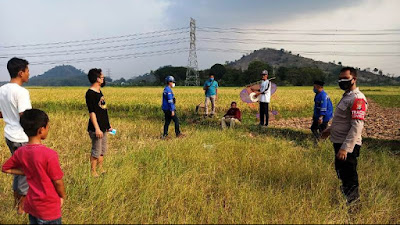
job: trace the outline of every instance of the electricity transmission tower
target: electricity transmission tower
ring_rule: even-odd
[[[111,77],[111,70],[112,69],[108,68],[106,70],[107,77]]]
[[[192,18],[191,17],[190,24],[190,47],[188,61],[185,84],[187,86],[199,86],[200,84],[198,68],[197,56],[196,51],[196,33],[195,35],[196,27],[196,21]]]

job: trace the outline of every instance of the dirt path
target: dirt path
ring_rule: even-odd
[[[363,132],[363,137],[367,137],[379,139],[394,140],[400,140],[400,109],[396,108],[385,108],[381,107],[375,102],[371,99],[368,99],[369,106],[366,119],[365,126]],[[270,121],[270,124],[276,127],[294,128],[299,129],[304,129],[309,130],[311,123],[311,118],[295,118],[291,119],[281,120],[276,120]]]

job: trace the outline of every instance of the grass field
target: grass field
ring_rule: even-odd
[[[178,115],[182,122],[182,131],[188,135],[185,139],[160,140],[163,123],[163,114],[160,108],[162,88],[104,88],[112,126],[117,129],[117,136],[109,136],[109,151],[105,159],[106,174],[99,178],[91,178],[89,164],[90,140],[86,130],[88,119],[84,98],[87,88],[29,88],[33,105],[48,112],[50,119],[50,132],[45,144],[59,153],[68,198],[63,208],[63,223],[400,223],[400,159],[390,141],[366,139],[359,160],[359,170],[362,207],[360,213],[350,217],[339,189],[340,184],[333,168],[333,149],[329,141],[320,142],[316,147],[313,143],[310,133],[297,130],[272,128],[260,131],[255,125],[256,110],[239,101],[239,89],[221,87],[217,110],[218,116],[222,116],[232,100],[236,100],[244,115],[244,124],[236,130],[221,131],[216,118],[200,122],[194,112],[195,106],[203,101],[203,91],[199,88],[178,87],[174,89],[177,100]],[[272,101],[272,108],[280,113],[278,119],[312,116],[313,94],[311,87],[285,87],[279,89]],[[0,223],[27,223],[27,216],[17,216],[12,207],[12,176],[0,174]],[[383,106],[399,107],[400,87],[366,87],[364,93]],[[328,87],[327,90],[334,104],[338,102],[343,92],[337,88]],[[4,162],[10,155],[5,141],[1,141],[0,162]],[[173,124],[169,132],[173,135]],[[5,123],[0,123],[2,131]]]

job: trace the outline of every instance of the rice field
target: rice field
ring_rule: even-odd
[[[194,111],[196,105],[204,101],[202,88],[178,87],[174,89],[177,101],[177,113],[181,121],[181,130],[188,136],[182,139],[161,140],[163,117],[161,102],[162,87],[127,88],[104,88],[103,92],[108,106],[111,124],[118,131],[116,136],[109,135],[109,146],[104,165],[107,173],[99,178],[91,178],[89,165],[90,139],[86,131],[88,118],[84,97],[87,87],[50,88],[31,87],[30,91],[33,107],[46,111],[50,118],[50,133],[44,144],[58,152],[66,186],[67,198],[63,207],[63,223],[272,223],[400,223],[400,172],[399,143],[384,140],[366,139],[362,148],[359,160],[359,171],[362,208],[358,214],[349,215],[344,199],[339,190],[340,183],[336,176],[333,163],[333,147],[328,140],[314,145],[310,132],[272,127],[267,130],[259,130],[256,125],[257,107],[242,103],[239,98],[240,88],[220,88],[217,109],[218,118],[202,120]],[[314,94],[311,87],[280,87],[272,99],[272,108],[279,112],[275,119],[284,119],[294,117],[311,117]],[[0,223],[28,224],[27,216],[17,216],[13,207],[12,176],[0,174]],[[385,107],[399,107],[400,87],[366,87],[364,93]],[[238,129],[221,131],[217,119],[223,116],[232,101],[236,101],[243,114],[243,123]],[[326,88],[334,105],[340,100],[342,91],[335,87]],[[3,138],[1,142],[0,163],[11,156]],[[174,136],[172,124],[169,136]],[[4,123],[0,123],[0,129],[4,128]]]

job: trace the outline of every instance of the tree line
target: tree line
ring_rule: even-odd
[[[260,74],[262,70],[268,70],[270,77],[276,77],[274,82],[280,85],[290,85],[299,86],[312,85],[314,80],[327,80],[328,75],[318,68],[304,67],[300,68],[294,67],[280,67],[275,69],[267,63],[260,61],[254,61],[249,64],[248,69],[243,71],[239,69],[236,69],[219,64],[215,64],[211,68],[199,71],[199,76],[202,84],[207,80],[210,74],[214,74],[214,76],[221,86],[241,86],[261,80]],[[186,67],[181,67],[165,66],[151,72],[156,78],[155,82],[144,84],[145,85],[163,85],[165,77],[169,75],[173,75],[177,81],[177,85],[184,85],[186,77]]]

